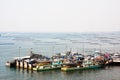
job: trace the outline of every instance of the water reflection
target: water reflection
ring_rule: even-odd
[[[74,71],[66,72],[58,70],[52,71],[43,71],[39,72],[25,69],[15,68],[6,68],[9,73],[10,73],[12,74],[7,74],[7,76],[6,80],[119,80],[120,78],[119,73],[120,75],[120,66],[108,66],[101,68],[97,69],[83,70]],[[14,76],[13,74],[14,72]]]

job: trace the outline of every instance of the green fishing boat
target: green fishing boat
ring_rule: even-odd
[[[32,69],[35,71],[43,71],[56,70],[60,70],[61,69],[61,65],[60,62],[53,62],[51,63],[47,62],[44,62],[37,64],[37,66]]]
[[[94,63],[89,60],[86,61],[82,61],[84,62],[80,64],[82,65],[78,65],[78,63],[74,63],[64,64],[63,65],[61,69],[63,71],[67,71],[80,70],[93,69],[95,69],[100,68],[104,65],[96,63],[92,64]]]
[[[61,70],[63,71],[67,71],[80,70],[93,69],[101,68],[103,66],[101,65],[93,65],[89,66],[83,67],[76,66],[78,67],[62,67]]]
[[[47,65],[43,66],[39,66],[32,69],[35,71],[43,71],[56,70],[60,70],[61,68],[61,66],[55,66],[57,67],[50,65]]]

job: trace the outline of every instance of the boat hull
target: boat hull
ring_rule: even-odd
[[[15,64],[17,63],[13,62],[6,62],[5,66],[6,65],[8,67],[15,67]]]
[[[64,67],[60,69],[63,71],[68,71],[81,70],[90,69],[94,69],[101,68],[103,66],[101,65],[92,65],[94,66],[82,67],[78,67],[66,68],[65,69]]]
[[[43,71],[56,70],[60,70],[62,68],[60,67],[56,67],[54,68],[42,68],[44,69],[40,68],[33,68],[34,71]]]

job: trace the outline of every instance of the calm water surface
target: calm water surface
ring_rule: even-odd
[[[85,54],[94,54],[92,53],[96,50],[104,52],[120,52],[120,32],[114,32],[112,33],[1,33],[0,40],[0,80],[120,80],[120,66],[107,66],[103,68],[91,70],[84,70],[68,72],[64,72],[59,70],[53,71],[46,71],[42,72],[30,71],[21,69],[17,69],[5,67],[5,62],[12,59],[14,57],[19,56],[19,48],[20,50],[20,56],[24,56],[29,55],[29,52],[32,47],[33,52],[35,53],[42,54],[46,56],[50,56],[56,53],[64,52],[68,50],[72,49],[72,51],[78,51],[79,53],[83,53],[84,50]]]

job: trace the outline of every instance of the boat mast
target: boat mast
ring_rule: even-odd
[[[84,45],[84,43],[82,46],[83,50],[83,56],[85,52]]]
[[[55,50],[54,52],[55,48],[53,45],[52,49],[53,47],[53,55],[55,55]]]
[[[100,45],[100,53],[102,53],[102,45],[100,43],[99,47]]]
[[[67,44],[65,47],[65,51],[67,52]]]
[[[21,47],[19,47],[19,58],[20,60],[21,52]]]

